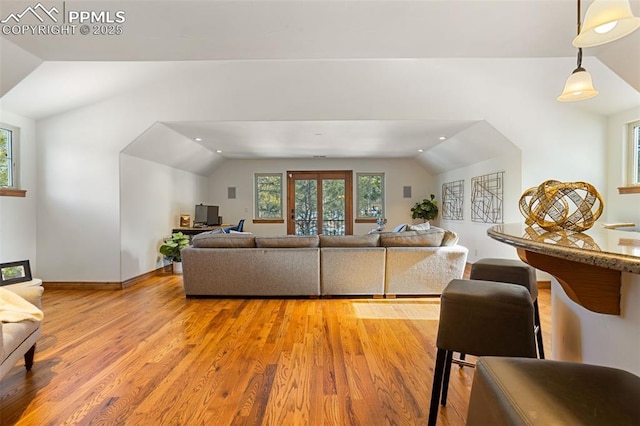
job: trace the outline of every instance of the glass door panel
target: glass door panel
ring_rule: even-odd
[[[322,234],[327,235],[345,235],[345,215],[346,211],[345,196],[345,179],[322,179]]]
[[[294,197],[295,201],[294,214],[295,226],[294,235],[318,235],[318,189],[317,180],[303,179],[295,179],[295,188]]]

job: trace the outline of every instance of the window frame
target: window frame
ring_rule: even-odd
[[[10,153],[9,176],[11,184],[7,186],[0,186],[0,196],[10,196],[23,197],[27,194],[25,190],[20,189],[20,169],[19,167],[20,163],[19,159],[20,155],[19,149],[20,145],[20,128],[10,125],[6,123],[0,122],[0,128],[11,133],[10,144]]]
[[[628,184],[631,186],[636,185],[640,185],[640,167],[639,159],[640,139],[640,120],[637,120],[628,124],[628,134],[630,154],[629,159],[629,177]]]
[[[640,193],[640,128],[640,120],[636,120],[627,124],[627,154],[628,158],[627,165],[627,180],[626,185],[618,188],[619,195],[620,194]]]
[[[253,223],[283,223],[284,221],[283,198],[284,200],[283,191],[283,173],[254,173],[254,216]],[[260,191],[258,185],[258,179],[261,177],[278,177],[280,180],[280,192],[279,196],[280,206],[280,216],[277,218],[264,218],[260,217],[259,204],[259,195]]]
[[[381,217],[385,218],[386,206],[386,196],[385,188],[386,184],[385,173],[383,172],[357,172],[355,182],[356,182],[355,211],[356,209],[355,222],[358,223],[376,223],[378,219],[377,217],[365,217],[360,215],[360,207],[359,203],[361,191],[360,182],[360,177],[365,176],[381,176],[381,207],[382,211],[381,213]]]

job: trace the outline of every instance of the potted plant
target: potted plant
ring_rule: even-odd
[[[433,220],[437,217],[438,213],[437,201],[435,201],[435,195],[431,194],[429,199],[423,199],[423,201],[415,204],[411,209],[413,219],[421,218],[425,221]]]
[[[174,273],[182,273],[182,265],[181,252],[182,248],[188,246],[190,241],[188,236],[184,235],[181,231],[177,233],[173,233],[171,237],[164,240],[164,243],[160,246],[159,251],[166,259],[172,262],[173,270]]]

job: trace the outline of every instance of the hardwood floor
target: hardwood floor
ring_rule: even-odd
[[[120,291],[46,290],[43,301],[45,314],[43,335],[38,343],[33,371],[26,372],[22,363],[15,366],[0,382],[0,425],[69,425],[73,424],[142,425],[402,425],[426,424],[434,362],[439,298],[391,299],[184,299],[181,276],[162,275]],[[453,367],[447,408],[440,408],[439,425],[464,425],[473,369]],[[540,303],[547,348],[549,353],[549,290],[541,290]]]

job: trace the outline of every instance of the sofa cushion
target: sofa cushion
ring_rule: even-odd
[[[414,231],[429,230],[431,227],[429,222],[423,222],[425,223],[414,225],[407,225],[406,230],[407,231]]]
[[[319,239],[318,235],[308,236],[282,235],[284,236],[265,236],[255,237],[255,243],[257,248],[315,248],[319,247]]]
[[[323,247],[379,247],[380,234],[366,234],[364,235],[320,235],[320,246]]]
[[[381,246],[386,247],[437,247],[441,245],[444,237],[444,229],[432,229],[421,231],[409,231],[397,233],[385,233],[380,235],[381,241]]]
[[[239,234],[211,233],[206,232],[204,233],[198,234],[192,237],[192,243],[194,247],[201,248],[256,248],[255,238],[253,235]]]

